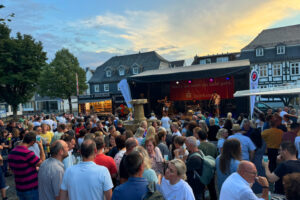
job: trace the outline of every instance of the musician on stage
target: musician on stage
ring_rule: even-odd
[[[220,115],[220,110],[219,110],[221,99],[220,95],[216,93],[218,92],[214,91],[211,96],[210,101],[210,105],[213,104],[215,113],[219,118]]]
[[[159,103],[163,103],[163,112],[168,112],[171,105],[171,102],[169,101],[167,96],[165,96],[165,98],[161,100],[158,100]]]

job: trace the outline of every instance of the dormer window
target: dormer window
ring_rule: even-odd
[[[120,67],[122,68],[119,68],[119,74],[120,76],[124,76],[125,75],[125,71],[124,67]]]
[[[135,68],[134,66],[132,70],[133,74],[138,74],[139,72],[139,70],[137,66],[135,66]]]
[[[257,48],[256,51],[256,56],[258,57],[259,56],[263,56],[264,54],[264,49],[262,48]]]
[[[281,46],[277,46],[277,54],[285,54],[285,46],[283,45],[279,45]]]
[[[106,73],[106,77],[111,77],[111,70],[107,70]]]

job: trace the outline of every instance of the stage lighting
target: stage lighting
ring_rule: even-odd
[[[230,80],[230,77],[226,77],[226,80]]]
[[[209,78],[209,82],[213,82],[215,80],[213,78]]]
[[[193,82],[190,80],[187,82],[190,84]]]
[[[179,83],[179,81],[176,81],[177,86]]]

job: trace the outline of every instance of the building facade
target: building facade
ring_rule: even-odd
[[[226,53],[203,56],[198,56],[196,55],[193,60],[192,65],[201,65],[215,63],[219,63],[224,62],[233,61],[238,59],[240,55],[240,53],[235,52],[233,53]]]
[[[91,112],[113,112],[120,105],[125,103],[120,90],[118,87],[118,84],[121,80],[148,70],[162,69],[166,69],[171,67],[170,62],[165,59],[158,54],[154,51],[149,52],[128,55],[120,56],[115,56],[111,58],[103,64],[96,69],[93,75],[89,81],[88,81],[90,89],[90,94],[88,95],[79,96],[79,111],[88,113]]]
[[[241,50],[241,54],[240,59],[249,59],[252,70],[254,67],[259,73],[259,88],[268,88],[280,86],[288,84],[293,84],[296,80],[300,79],[300,25],[296,25],[283,27],[263,30],[256,38],[245,47]],[[272,98],[260,98],[260,101],[275,101],[280,99]]]

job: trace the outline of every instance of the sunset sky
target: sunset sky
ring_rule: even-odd
[[[68,48],[79,60],[81,67],[90,67],[95,68],[113,56],[154,50],[170,61],[182,59],[186,59],[189,65],[195,55],[204,55],[239,51],[250,42],[264,29],[292,25],[300,23],[300,0],[206,0],[85,0],[0,0],[7,7],[0,10],[0,15],[5,16],[12,12],[16,14],[12,22],[8,23],[14,37],[17,32],[30,35],[43,43],[49,62],[54,58],[55,52],[63,48]]]

